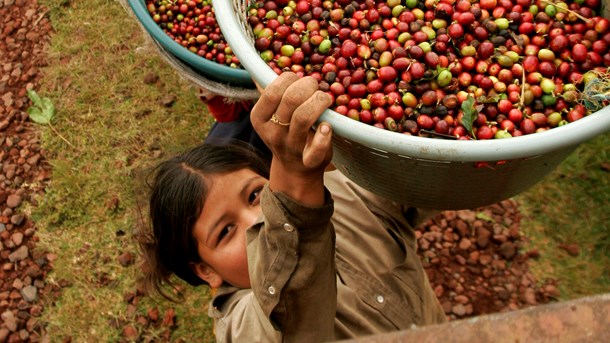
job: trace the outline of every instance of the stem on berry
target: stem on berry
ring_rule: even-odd
[[[564,10],[573,14],[580,19],[588,23],[590,19],[588,19],[584,17],[576,12],[567,8],[562,8],[562,10]],[[541,2],[555,6],[557,5],[553,2],[548,0],[542,0]]]

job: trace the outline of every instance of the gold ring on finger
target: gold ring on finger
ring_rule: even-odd
[[[276,114],[273,114],[270,119],[270,122],[277,124],[281,126],[288,126],[290,125],[289,121],[288,123],[282,122],[277,118]]]

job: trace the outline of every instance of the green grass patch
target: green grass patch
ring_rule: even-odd
[[[571,299],[590,295],[610,292],[610,171],[607,166],[610,161],[610,134],[605,134],[583,144],[573,153],[553,172],[540,183],[518,197],[521,212],[526,216],[522,222],[523,231],[531,240],[531,247],[539,250],[542,254],[539,261],[530,263],[537,278],[554,278],[559,280],[559,286],[563,299]],[[565,245],[576,247],[576,250],[560,248]]]
[[[150,308],[157,307],[162,315],[170,308],[175,309],[178,328],[170,339],[188,341],[211,341],[211,322],[207,317],[208,290],[204,288],[186,290],[184,302],[191,306],[178,305],[160,299],[142,298],[135,307],[124,300],[124,295],[136,291],[136,279],[141,271],[138,263],[125,267],[118,263],[118,256],[125,251],[138,254],[134,238],[135,231],[146,211],[144,178],[155,163],[202,141],[212,121],[197,96],[197,90],[178,76],[146,42],[133,18],[128,15],[117,1],[41,1],[48,9],[55,31],[49,53],[49,67],[45,68],[40,95],[51,98],[57,109],[53,124],[72,146],[66,143],[45,126],[39,126],[46,155],[53,169],[51,180],[43,197],[38,200],[38,207],[31,209],[41,240],[39,247],[59,255],[48,282],[71,285],[62,289],[61,295],[45,308],[44,315],[52,341],[60,341],[68,337],[77,342],[119,342],[124,325],[133,324],[139,331],[145,328],[136,321]],[[141,338],[162,338],[162,328],[157,332],[149,327]],[[160,78],[156,84],[144,84],[144,75],[155,72]],[[159,100],[168,95],[176,96],[172,107],[163,106]]]

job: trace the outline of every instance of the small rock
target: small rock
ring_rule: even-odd
[[[461,304],[465,304],[469,303],[470,299],[467,296],[463,295],[456,295],[454,299],[457,303]]]
[[[123,336],[129,340],[134,340],[138,337],[138,333],[137,329],[133,326],[132,325],[128,325],[123,328]]]
[[[145,318],[147,317],[142,316],[138,316],[136,321],[139,325],[143,326],[147,326],[149,323],[148,319]]]
[[[506,290],[507,289],[502,288],[496,292],[498,296],[498,298],[504,301],[510,299],[511,295],[511,293]]]
[[[26,10],[24,16],[25,14],[25,18],[30,19],[37,13],[35,9],[34,9],[31,8]]]
[[[24,236],[23,233],[19,232],[15,232],[11,237],[11,239],[14,243],[16,246],[20,246],[22,244]]]
[[[32,332],[36,327],[39,324],[37,319],[35,318],[29,318],[26,323],[26,329],[30,332]]]
[[[428,250],[430,246],[430,242],[428,240],[424,239],[420,239],[419,241],[419,245],[418,246],[421,251],[426,251]]]
[[[450,301],[445,301],[441,303],[441,305],[445,313],[446,314],[450,314],[452,311],[452,305]]]
[[[159,76],[153,73],[149,73],[144,76],[144,83],[147,84],[152,84],[156,83],[159,79]]]
[[[124,267],[128,266],[134,263],[135,259],[132,253],[128,252],[123,252],[118,258],[118,262]]]
[[[564,243],[563,244],[559,244],[558,247],[559,248],[565,251],[571,256],[578,256],[580,252],[580,249],[578,245],[573,243],[572,244]]]
[[[437,285],[434,289],[435,295],[438,297],[436,298],[440,298],[442,297],[444,293],[444,289],[442,285]]]
[[[19,338],[24,342],[28,340],[29,336],[29,332],[27,330],[23,329],[22,329],[20,330],[19,331]]]
[[[123,294],[123,301],[127,303],[129,303],[136,297],[136,293],[134,292],[127,292]]]
[[[498,243],[503,243],[508,241],[508,239],[507,235],[503,234],[496,234],[492,236],[493,240]]]
[[[491,234],[491,231],[483,227],[479,227],[481,228],[477,228],[477,244],[480,248],[484,249],[488,246]]]
[[[479,263],[485,266],[489,264],[490,264],[493,259],[494,258],[487,254],[481,254],[481,256],[479,256]]]
[[[540,253],[537,249],[533,249],[529,251],[526,254],[527,257],[530,258],[536,259],[540,258],[541,254]]]
[[[3,102],[6,107],[12,106],[14,103],[14,96],[12,92],[6,92],[2,97]],[[7,123],[9,122],[7,121],[6,121]]]
[[[20,196],[16,194],[12,194],[8,196],[6,202],[7,206],[11,208],[15,208],[19,206],[20,205],[22,200]]]
[[[16,300],[20,299],[22,298],[19,292],[15,290],[12,290],[9,295],[9,299]]]
[[[494,270],[505,270],[506,268],[506,261],[501,259],[497,259],[492,261],[491,265]],[[521,273],[523,272],[519,269],[518,269],[514,271],[516,276],[517,275],[519,275],[516,273]]]
[[[159,318],[159,312],[158,308],[154,307],[152,308],[150,308],[147,312],[148,318],[153,322],[157,322]]]
[[[17,226],[19,226],[24,222],[25,216],[22,214],[16,214],[12,216],[11,215],[10,222],[13,224]]]
[[[467,262],[466,258],[461,255],[456,255],[455,258],[458,263],[462,265],[465,265]]]
[[[457,220],[455,229],[456,229],[460,236],[464,237],[469,235],[470,229],[468,225],[464,220],[460,219],[458,220]]]
[[[29,286],[23,287],[21,290],[21,294],[24,300],[28,302],[33,302],[37,300],[37,295],[38,289],[34,286]]]
[[[30,309],[30,315],[33,317],[38,317],[42,314],[43,308],[41,305],[33,305]]]
[[[170,327],[174,327],[175,323],[175,312],[173,308],[169,308],[166,312],[164,317],[163,320],[162,325],[165,326]]]
[[[466,314],[466,310],[463,304],[459,304],[452,306],[452,313],[460,317],[465,315]]]
[[[479,256],[480,256],[480,252],[477,250],[473,251],[469,254],[469,260],[474,263],[478,262]]]
[[[35,265],[31,265],[25,272],[25,276],[26,275],[32,278],[32,279],[36,279],[42,276],[42,270],[40,270],[40,267],[34,264]]]
[[[27,162],[30,166],[34,166],[37,165],[41,157],[41,155],[40,154],[36,154],[28,158]]]
[[[536,305],[537,303],[536,298],[536,294],[534,289],[530,288],[526,288],[524,292],[523,292],[521,296],[521,300],[525,303],[529,305]]]
[[[462,250],[468,250],[471,246],[472,244],[470,240],[466,238],[462,238],[459,243],[459,248]]]
[[[35,32],[34,32],[31,31],[26,34],[26,39],[30,41],[35,42],[39,40],[39,35]]]
[[[448,230],[443,233],[443,241],[448,242],[453,242],[454,240],[454,235],[452,231],[451,231]]]
[[[22,289],[24,285],[22,280],[19,278],[17,278],[13,280],[12,286],[13,288],[18,290]]]
[[[135,315],[135,314],[137,311],[137,302],[134,304],[129,304],[127,305],[126,314],[129,316]]]
[[[165,107],[170,107],[173,105],[176,100],[176,96],[174,95],[169,94],[162,97],[159,101],[160,104]]]
[[[516,248],[515,244],[511,242],[505,242],[503,243],[502,243],[498,250],[499,254],[503,256],[505,259],[509,260],[513,258],[516,254],[517,249]]]
[[[0,328],[0,342],[6,342],[8,337],[10,333],[10,331],[6,328]]]
[[[18,326],[17,319],[14,315],[12,311],[8,310],[7,310],[0,315],[0,317],[3,321],[6,327],[10,332],[14,332],[16,331]]]
[[[7,218],[13,215],[13,209],[9,207],[6,207],[2,212],[2,216]],[[10,229],[9,227],[8,229]]]
[[[43,289],[45,286],[46,285],[44,281],[40,279],[35,279],[33,283],[33,286],[39,289]]]
[[[560,294],[559,290],[553,285],[549,285],[551,284],[544,286],[544,290],[549,296],[554,297],[558,297]]]
[[[470,223],[474,222],[476,218],[476,214],[474,211],[470,210],[458,210],[457,212],[457,216],[463,220]]]
[[[8,256],[10,262],[22,261],[22,260],[26,259],[29,255],[29,250],[27,246],[26,245],[22,245]]]

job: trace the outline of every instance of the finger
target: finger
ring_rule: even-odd
[[[291,122],[291,119],[295,110],[311,97],[318,89],[318,82],[312,77],[303,77],[298,80],[288,87],[288,89],[284,92],[281,103],[279,105],[276,112],[276,117],[283,122]]]
[[[256,87],[258,91],[258,92],[262,94],[264,91],[264,90],[263,86],[258,83],[259,82],[253,81],[254,82]]]
[[[291,134],[298,136],[304,136],[311,128],[321,115],[332,103],[332,98],[327,94],[322,91],[316,91],[313,95],[294,111],[293,117],[291,121]]]
[[[217,95],[210,91],[202,88],[199,88],[199,98],[205,103],[206,103],[210,101],[217,96]]]
[[[306,168],[315,168],[326,167],[332,158],[332,129],[330,124],[323,122],[317,128],[310,142],[305,147],[303,154],[303,163]]]
[[[287,72],[280,75],[270,84],[267,87],[263,92],[251,111],[251,121],[254,127],[258,127],[267,122],[276,111],[282,99],[282,96],[289,86],[299,79],[296,74]]]

